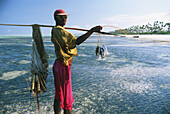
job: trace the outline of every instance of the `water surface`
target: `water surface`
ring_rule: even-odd
[[[73,105],[73,113],[81,114],[82,113],[99,113],[103,114],[110,113],[149,113],[166,114],[170,113],[170,50],[170,44],[163,42],[157,42],[134,39],[123,38],[106,36],[102,36],[103,44],[107,46],[109,53],[105,59],[99,59],[95,54],[95,49],[97,45],[98,36],[91,36],[86,42],[77,47],[79,56],[74,58],[72,68],[72,79],[73,93],[75,101]],[[0,97],[0,111],[7,114],[16,113],[37,113],[34,97],[31,96],[23,75],[30,81],[31,48],[32,44],[32,40],[31,37],[19,37],[0,37],[0,89],[1,90]],[[53,102],[55,93],[54,88],[52,69],[52,66],[55,59],[54,48],[50,40],[50,37],[44,37],[45,48],[49,56],[49,75],[47,79],[47,91],[40,96],[40,112],[46,114],[53,113]]]

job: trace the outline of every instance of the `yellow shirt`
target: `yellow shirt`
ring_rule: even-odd
[[[53,42],[55,48],[55,52],[57,59],[62,60],[63,64],[67,66],[68,66],[68,61],[69,61],[74,57],[72,56],[77,56],[76,42],[77,38],[69,32],[66,30],[61,26],[57,26],[53,28],[52,31],[51,41]]]

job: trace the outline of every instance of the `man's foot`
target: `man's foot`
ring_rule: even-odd
[[[61,110],[60,101],[56,99],[54,101],[54,113],[57,114],[61,114]]]

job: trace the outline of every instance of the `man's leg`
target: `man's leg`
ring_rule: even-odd
[[[70,110],[64,109],[64,114],[72,114],[72,110]]]
[[[57,114],[61,114],[61,110],[60,101],[56,99],[54,101],[54,113]]]

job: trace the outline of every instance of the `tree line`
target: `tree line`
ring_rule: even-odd
[[[132,34],[170,34],[170,23],[167,23],[156,21],[153,23],[153,25],[149,23],[146,25],[138,26],[140,25],[132,26],[128,27],[128,28],[116,30],[115,31],[111,31],[110,33],[115,34],[125,34],[123,33]]]

